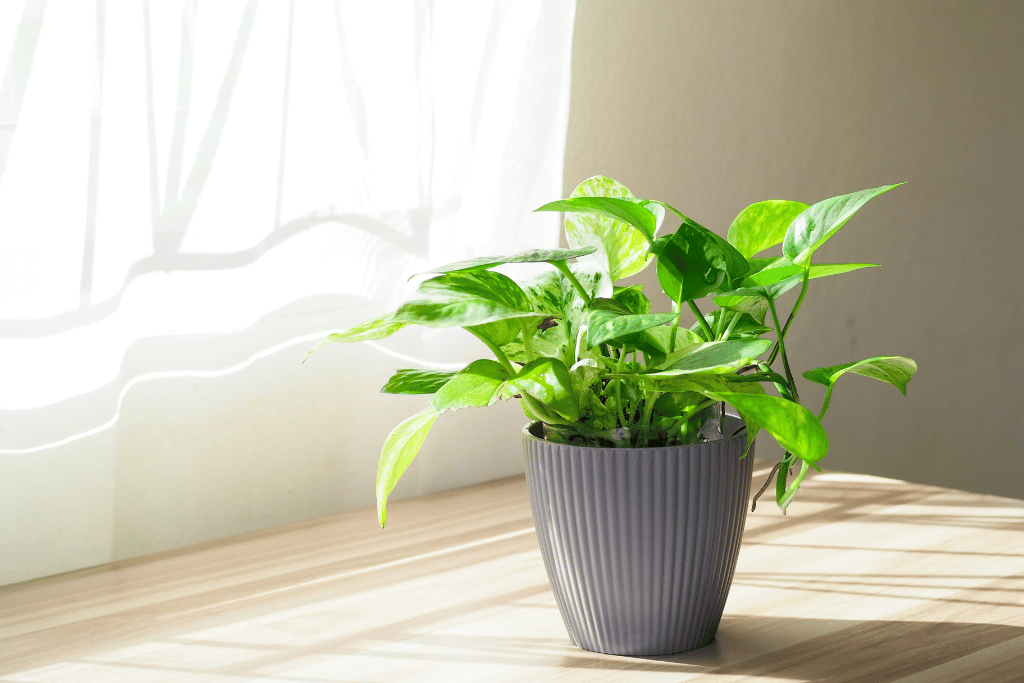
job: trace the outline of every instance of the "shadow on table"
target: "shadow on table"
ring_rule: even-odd
[[[726,616],[713,643],[699,650],[661,657],[623,657],[594,653],[574,646],[567,640],[559,643],[548,638],[433,634],[415,637],[416,649],[362,651],[361,656],[407,659],[438,660],[515,667],[529,666],[602,671],[696,674],[726,675],[768,677],[774,680],[849,682],[896,680],[1022,636],[1024,627],[976,623],[897,621],[857,621],[755,616]]]

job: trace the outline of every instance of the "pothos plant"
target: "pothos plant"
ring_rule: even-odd
[[[567,249],[533,250],[511,256],[474,258],[430,269],[413,296],[396,310],[330,336],[317,345],[382,339],[413,323],[434,328],[461,327],[484,342],[495,358],[475,360],[457,372],[400,368],[381,390],[386,393],[433,395],[425,409],[398,425],[385,440],[376,478],[378,518],[384,526],[388,496],[421,447],[438,414],[517,397],[527,418],[541,425],[544,439],[596,446],[654,446],[685,444],[722,438],[724,405],[732,405],[746,424],[749,445],[761,428],[770,434],[786,451],[761,491],[775,478],[777,505],[785,512],[810,469],[828,453],[828,439],[822,424],[837,379],[849,372],[892,383],[904,394],[917,364],[901,356],[880,356],[804,371],[803,378],[825,386],[824,402],[817,415],[803,406],[784,341],[804,300],[811,280],[874,266],[866,263],[825,264],[812,262],[817,251],[869,200],[897,186],[889,185],[826,199],[810,206],[796,201],[768,200],[749,205],[732,222],[724,239],[664,202],[635,198],[621,183],[599,175],[582,182],[568,199],[548,203],[536,210],[564,212]],[[641,271],[655,261],[658,282],[671,303],[671,311],[656,314],[641,285],[619,286],[615,283]],[[524,263],[548,263],[551,270],[519,280],[494,269]],[[796,287],[800,289],[784,323],[778,312],[780,296]],[[673,233],[658,236],[668,213],[681,221]],[[686,309],[697,319],[689,328],[680,323]],[[781,243],[781,256],[762,255]],[[708,298],[718,309],[702,312]]]

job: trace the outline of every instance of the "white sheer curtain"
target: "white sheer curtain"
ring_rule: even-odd
[[[0,3],[0,246],[0,584],[365,505],[372,501],[372,475],[381,440],[394,424],[420,407],[411,399],[382,400],[373,394],[395,366],[460,364],[477,350],[462,331],[409,332],[369,347],[325,348],[301,366],[302,355],[322,335],[395,306],[408,291],[407,276],[431,263],[557,244],[557,216],[530,213],[532,208],[560,196],[574,3],[568,0],[431,2],[24,0]],[[492,437],[451,450],[425,450],[406,495],[517,471],[518,454],[473,452]],[[523,421],[511,411],[498,412],[501,427]],[[455,422],[479,433],[481,424],[460,416]]]

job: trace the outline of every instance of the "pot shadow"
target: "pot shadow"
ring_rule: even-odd
[[[636,671],[663,671],[665,666],[678,666],[685,670],[697,666],[716,676],[726,675],[749,676],[787,680],[844,682],[897,680],[1023,636],[1024,627],[999,624],[884,620],[860,621],[735,615],[724,617],[714,642],[698,650],[666,656],[637,658]],[[1024,665],[1023,649],[1018,656]]]
[[[1024,627],[997,624],[885,620],[863,621],[737,615],[724,617],[714,643],[697,650],[666,656],[620,656],[596,653],[545,637],[433,634],[416,636],[414,650],[366,650],[357,654],[364,657],[504,666],[609,671],[625,673],[660,673],[726,675],[769,678],[775,680],[846,682],[896,680],[1023,636]]]

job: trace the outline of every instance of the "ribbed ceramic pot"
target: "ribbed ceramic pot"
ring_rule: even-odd
[[[713,640],[723,612],[736,563],[745,520],[752,473],[753,449],[741,460],[747,436],[738,417],[726,416],[723,432],[734,436],[701,444],[650,448],[594,448],[546,442],[524,429],[527,478],[538,538],[547,573],[570,638],[577,645],[591,651],[621,655],[655,655],[676,653],[705,646]]]

